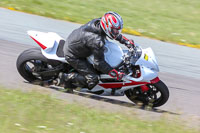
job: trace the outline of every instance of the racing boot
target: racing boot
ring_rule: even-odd
[[[86,78],[87,86],[89,90],[93,89],[98,83],[99,82],[98,75],[94,74],[88,74],[84,77]]]
[[[88,88],[89,90],[93,89],[94,85],[95,87],[97,83],[98,85],[99,80],[98,79],[98,75],[94,74],[88,74],[84,76],[80,74],[77,74],[74,79],[73,82],[73,84],[79,87],[84,88]]]
[[[77,75],[76,73],[71,73],[67,74],[62,72],[60,72],[58,77],[55,82],[55,85],[64,87],[67,91],[67,92],[72,93],[73,93],[73,89],[77,87],[72,84],[74,79]]]
[[[89,89],[90,91],[95,85],[96,87],[96,83],[97,85],[99,81],[98,79],[98,75],[92,74],[88,74],[85,76],[82,75],[77,73],[71,73],[67,74],[63,73],[60,73],[57,80],[55,85],[62,86],[65,88],[76,88],[77,86],[83,88],[81,87],[85,87]]]

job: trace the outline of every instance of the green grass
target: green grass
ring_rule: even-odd
[[[76,104],[69,104],[65,101],[62,101],[49,96],[48,94],[41,94],[37,92],[23,92],[14,90],[6,89],[0,87],[0,133],[82,133],[80,132],[89,133],[152,133],[195,133],[199,132],[189,129],[185,129],[185,127],[173,122],[163,119],[156,121],[148,121],[140,120],[134,115],[129,116],[122,114],[111,113],[100,111],[94,109],[88,108]]]
[[[57,0],[59,1],[51,0],[0,0],[0,7],[12,7],[18,10],[58,19],[62,19],[80,23],[84,24],[94,18],[101,17],[105,12],[110,11],[114,11],[119,13],[123,17],[124,21],[124,27],[128,29],[132,29],[138,31],[144,35],[150,37],[162,40],[174,42],[178,42],[194,44],[200,44],[200,16],[200,0]]]

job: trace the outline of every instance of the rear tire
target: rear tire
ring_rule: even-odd
[[[136,104],[141,103],[145,106],[145,105],[149,105],[153,107],[157,107],[161,106],[167,102],[169,97],[169,91],[167,86],[161,81],[158,82],[154,84],[151,84],[147,85],[150,89],[146,92],[142,92],[140,87],[139,87],[125,91],[125,94],[128,98],[130,100]],[[157,96],[157,93],[159,93],[159,96]]]
[[[50,64],[50,62],[54,64],[56,64],[60,62],[53,60],[48,60],[42,53],[40,48],[32,48],[27,50],[26,50],[19,55],[16,63],[17,69],[19,73],[23,78],[29,82],[31,82],[38,81],[38,80],[42,81],[42,79],[37,78],[33,73],[31,69],[27,64],[28,62],[39,61],[43,63],[47,63]],[[46,80],[48,80],[47,78]]]

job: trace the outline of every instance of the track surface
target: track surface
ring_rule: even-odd
[[[199,88],[200,80],[200,50],[186,47],[163,42],[155,40],[127,35],[128,38],[134,39],[136,43],[141,45],[144,48],[151,47],[154,51],[157,57],[157,58],[161,72],[159,77],[166,83],[170,90],[170,98],[168,102],[164,106],[157,108],[159,109],[171,112],[179,113],[183,115],[189,115],[197,117],[200,117],[200,86]],[[64,37],[64,38],[68,36],[72,30],[80,26],[80,25],[64,21],[56,20],[39,16],[27,14],[20,12],[11,11],[6,9],[0,8],[0,60],[1,58],[0,67],[0,84],[7,86],[24,87],[33,87],[23,82],[24,81],[17,72],[15,65],[17,57],[23,50],[36,46],[36,44],[30,39],[26,33],[27,30],[37,30],[45,32],[55,32]],[[66,97],[70,99],[76,98],[76,101],[82,101],[83,97],[77,96],[72,96],[68,94],[59,94],[57,95],[63,95],[60,97]],[[129,102],[126,97],[114,97],[113,99]],[[88,98],[84,100],[88,102],[94,101]],[[113,106],[109,105],[112,111]],[[97,103],[101,105],[102,103]],[[105,105],[108,103],[103,103]]]

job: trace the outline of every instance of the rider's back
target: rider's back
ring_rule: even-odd
[[[93,19],[93,20],[84,25],[77,29],[72,32],[68,37],[65,43],[64,50],[65,57],[66,56],[77,58],[85,58],[91,55],[92,54],[92,50],[97,48],[97,49],[103,46],[99,46],[105,44],[105,39],[106,35],[104,34],[100,28],[100,19]]]

